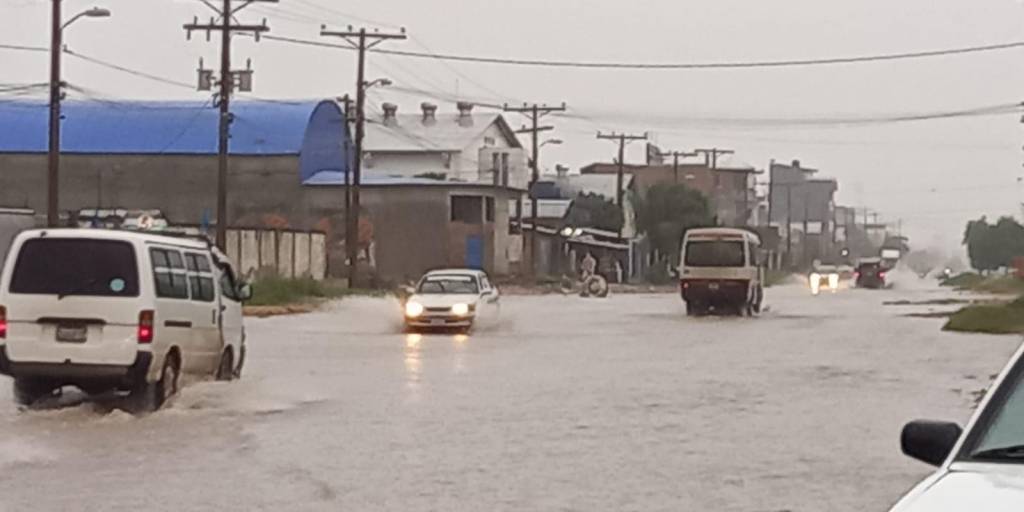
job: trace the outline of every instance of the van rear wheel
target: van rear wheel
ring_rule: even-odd
[[[13,389],[14,400],[18,405],[27,407],[32,405],[39,400],[53,394],[54,388],[50,383],[39,379],[23,378],[18,378],[14,380]]]
[[[154,383],[144,382],[139,383],[129,394],[130,407],[133,412],[140,413],[152,412],[161,408],[171,396],[177,393],[180,373],[180,363],[176,353],[172,352],[166,356],[159,381]]]
[[[235,377],[234,366],[234,360],[231,348],[229,347],[223,351],[216,375],[215,377],[217,381],[231,381]]]

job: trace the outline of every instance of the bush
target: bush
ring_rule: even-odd
[[[944,330],[958,332],[971,332],[997,334],[1015,334],[1024,333],[1024,297],[1021,297],[1010,303],[994,305],[978,305],[966,307],[953,314],[943,328]]]
[[[325,299],[337,298],[351,293],[350,291],[332,283],[317,281],[309,277],[295,279],[274,276],[260,278],[253,283],[253,298],[246,304],[257,306],[294,304]]]
[[[965,272],[943,280],[940,284],[944,286],[952,287],[960,289],[970,289],[984,281],[986,279],[979,274],[971,272]]]

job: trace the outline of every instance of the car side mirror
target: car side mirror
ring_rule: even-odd
[[[940,466],[948,457],[962,434],[962,429],[956,423],[921,420],[916,420],[905,425],[901,434],[901,447],[904,454],[910,457],[934,466]]]
[[[253,289],[251,284],[245,283],[239,287],[238,292],[239,299],[244,302],[252,299],[253,295]]]

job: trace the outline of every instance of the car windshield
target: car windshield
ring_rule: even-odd
[[[1010,461],[1024,464],[1024,359],[1021,359],[1006,381],[995,393],[994,397],[982,415],[978,425],[980,436],[968,452],[970,459]]]
[[[475,294],[479,291],[475,278],[471,276],[432,276],[424,279],[421,283],[418,289],[418,293],[423,294]]]
[[[744,245],[742,241],[691,241],[686,244],[685,255],[685,265],[693,267],[735,267],[744,266]]]
[[[26,241],[19,251],[9,289],[11,294],[24,294],[73,296],[131,297],[139,295],[138,272],[134,247],[129,242],[110,240],[60,238],[38,238]]]

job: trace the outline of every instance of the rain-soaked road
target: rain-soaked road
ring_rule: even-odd
[[[244,380],[230,384],[206,383],[189,386],[169,409],[141,419],[88,404],[51,411],[16,412],[10,404],[9,382],[0,383],[0,510],[192,511],[196,510],[597,511],[883,511],[929,469],[899,455],[898,432],[904,421],[922,416],[966,420],[976,391],[984,387],[1020,342],[1014,337],[940,334],[941,320],[903,317],[904,313],[928,308],[882,306],[882,300],[936,298],[945,293],[920,284],[884,292],[856,290],[814,298],[795,285],[770,290],[771,310],[758,319],[685,318],[675,295],[617,296],[604,301],[564,297],[505,297],[500,322],[466,337],[448,335],[404,336],[396,328],[397,305],[383,300],[346,300],[316,315],[250,321],[251,357]]]

